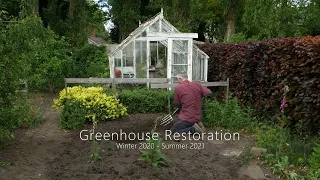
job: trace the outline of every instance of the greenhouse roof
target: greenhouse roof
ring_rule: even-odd
[[[162,9],[159,13],[149,20],[139,25],[139,27],[129,34],[129,36],[120,43],[110,54],[112,56],[113,56],[120,50],[121,50],[127,45],[141,34],[146,30],[154,25],[158,20],[162,20],[163,25],[162,25],[166,32],[181,33],[181,32],[176,29],[172,24],[165,19],[164,20],[163,11]],[[209,56],[200,49],[194,44],[193,43],[193,48],[196,49],[197,49],[197,51],[209,58]],[[167,39],[163,39],[165,40],[160,41],[158,41],[166,46],[167,46]],[[174,49],[181,49],[178,47],[174,47]]]

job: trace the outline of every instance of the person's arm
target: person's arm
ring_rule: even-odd
[[[204,86],[200,85],[201,89],[202,96],[205,97],[213,98],[213,94],[211,90],[208,88]]]
[[[209,93],[206,97],[210,98],[211,100],[213,97],[213,93],[211,93],[213,92]]]

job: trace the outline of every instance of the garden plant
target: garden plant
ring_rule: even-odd
[[[152,148],[149,150],[141,150],[141,155],[139,159],[137,160],[144,161],[149,164],[151,164],[154,168],[158,168],[161,164],[165,164],[165,163],[167,160],[163,153],[161,151],[161,142],[162,140],[160,136],[159,138],[154,140],[155,139],[149,138],[151,139],[146,141],[146,143]],[[161,117],[159,117],[155,120],[153,129],[151,130],[151,134],[157,133],[156,130],[158,122],[161,120]]]

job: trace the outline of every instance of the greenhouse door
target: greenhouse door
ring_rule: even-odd
[[[189,81],[192,81],[192,43],[193,38],[168,38],[168,53],[167,58],[168,56],[167,73],[167,78],[172,80],[170,81],[173,82],[177,82],[177,77],[176,79],[177,74],[182,73],[188,74],[188,77]]]

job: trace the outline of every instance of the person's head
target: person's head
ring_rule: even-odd
[[[188,75],[184,73],[179,73],[181,74],[177,74],[177,78],[180,85],[183,81],[188,80]]]

